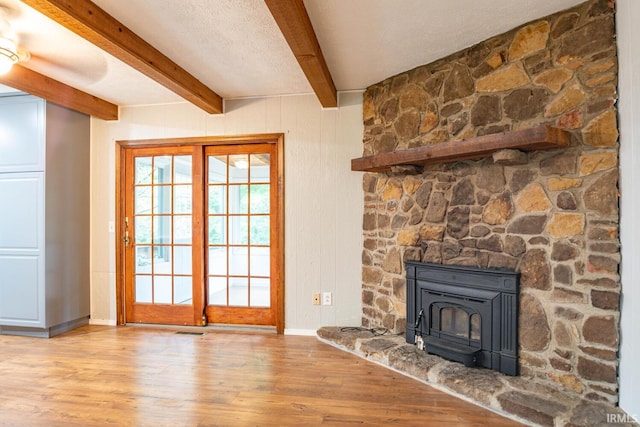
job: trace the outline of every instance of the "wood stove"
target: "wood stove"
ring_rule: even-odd
[[[405,262],[407,289],[407,318],[406,341],[417,345],[429,353],[470,366],[486,367],[510,375],[518,375],[518,317],[519,273],[504,269],[485,269],[462,266],[453,266],[410,261]]]

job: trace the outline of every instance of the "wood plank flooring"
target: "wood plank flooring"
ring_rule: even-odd
[[[0,426],[246,426],[325,425],[516,426],[521,424],[449,395],[419,382],[318,341],[315,337],[285,336],[268,333],[204,330],[204,335],[177,334],[175,329],[162,328],[86,326],[51,340],[0,335]]]

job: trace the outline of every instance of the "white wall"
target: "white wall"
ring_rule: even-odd
[[[640,420],[640,365],[637,360],[640,353],[640,280],[640,224],[638,219],[640,210],[640,46],[637,41],[640,37],[640,3],[636,0],[618,0],[616,17],[619,63],[619,110],[621,179],[620,183],[621,201],[621,223],[620,227],[622,260],[621,265],[622,298],[621,315],[620,381],[620,406],[629,414]]]
[[[335,109],[322,109],[314,95],[290,96],[227,100],[224,115],[209,115],[187,103],[161,106],[129,107],[121,109],[119,121],[114,123],[92,118],[91,213],[92,224],[91,261],[91,317],[93,323],[115,324],[115,234],[109,231],[110,222],[115,221],[115,140],[283,132],[285,138],[285,333],[311,333],[321,326],[336,325],[361,325],[361,285],[362,173],[350,172],[350,159],[361,156],[363,131],[362,114],[362,93],[339,93],[339,106]],[[333,292],[333,306],[312,306],[312,293],[327,291]]]

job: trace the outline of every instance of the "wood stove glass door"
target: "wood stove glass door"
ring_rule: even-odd
[[[464,307],[456,304],[439,302],[441,303],[435,303],[430,307],[431,315],[430,322],[431,334],[440,337],[447,337],[452,340],[469,345],[474,343],[479,344],[481,339],[481,318],[479,314]]]

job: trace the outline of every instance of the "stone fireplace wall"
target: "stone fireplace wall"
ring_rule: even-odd
[[[570,131],[572,140],[569,148],[551,151],[499,153],[490,158],[431,166],[418,170],[407,168],[388,173],[366,173],[363,179],[365,195],[363,269],[363,327],[383,326],[396,333],[403,332],[406,323],[403,260],[419,260],[444,264],[510,268],[521,272],[520,339],[521,375],[549,382],[591,400],[617,402],[618,324],[619,320],[618,151],[616,108],[617,64],[613,0],[593,0],[571,9],[530,23],[442,59],[398,75],[367,88],[364,99],[364,156],[493,133],[510,131],[546,124]]]

